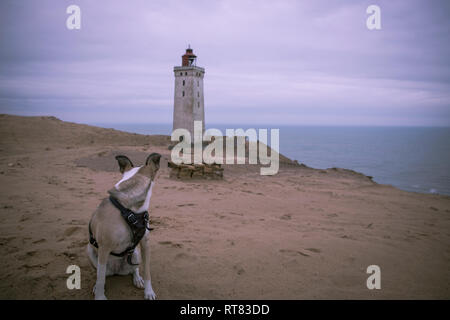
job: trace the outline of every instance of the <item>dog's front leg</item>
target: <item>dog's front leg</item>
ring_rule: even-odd
[[[144,298],[147,300],[152,300],[156,299],[156,295],[153,290],[151,282],[150,269],[150,252],[149,233],[147,230],[146,233],[142,240],[140,241],[141,251],[143,263],[144,285]]]
[[[105,300],[107,299],[104,293],[106,274],[106,269],[108,258],[110,253],[110,249],[102,248],[101,245],[98,251],[98,255],[97,274],[97,278],[96,283],[94,289],[95,300]]]

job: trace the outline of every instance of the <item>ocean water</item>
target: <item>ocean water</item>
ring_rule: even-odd
[[[436,193],[450,195],[450,128],[412,127],[352,127],[280,126],[280,152],[290,158],[294,159],[311,167],[324,169],[332,167],[351,169],[373,177],[374,181],[384,184],[389,184],[408,191],[427,193]],[[146,134],[162,134],[171,135],[171,124],[94,124],[96,125],[130,132]],[[228,125],[210,125],[206,127],[220,129],[224,134],[226,128],[252,128],[256,126]],[[266,126],[260,125],[256,128],[273,128]]]

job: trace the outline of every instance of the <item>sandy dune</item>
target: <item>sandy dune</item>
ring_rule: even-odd
[[[168,179],[169,138],[165,136],[146,136],[64,122],[52,117],[23,117],[0,115],[0,298],[5,299],[92,299],[91,291],[95,281],[95,273],[84,252],[88,241],[87,226],[91,214],[111,186],[121,178],[113,156],[122,153],[130,157],[135,164],[141,164],[150,152],[159,152],[165,157],[153,194],[150,210],[152,225],[152,270],[153,286],[159,299],[365,299],[450,298],[450,197],[405,192],[390,186],[376,184],[363,175],[343,169],[317,170],[285,163],[277,176],[260,176],[257,166],[225,166],[224,181],[180,181]],[[143,299],[143,292],[132,285],[131,276],[107,277],[106,292],[109,299]],[[67,290],[65,269],[72,264],[80,265],[82,272],[82,290]],[[381,267],[382,290],[368,290],[366,286],[366,267],[374,264]]]

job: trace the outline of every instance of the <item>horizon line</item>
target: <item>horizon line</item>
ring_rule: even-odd
[[[394,127],[417,128],[450,128],[450,125],[445,126],[441,125],[406,125],[396,124],[392,125],[386,124],[387,125],[371,124],[364,125],[352,124],[292,124],[284,123],[286,124],[278,123],[274,124],[262,123],[229,123],[209,122],[204,124],[207,128],[212,126],[210,125],[229,126],[247,126],[245,127],[258,126],[273,127],[277,126],[282,127],[343,127]],[[94,125],[173,125],[172,123],[166,122],[86,122],[66,121],[69,122],[73,122],[83,124]]]
[[[425,125],[403,124],[316,124],[300,123],[296,124],[290,123],[277,123],[271,124],[263,122],[252,123],[234,122],[230,122],[226,123],[222,122],[205,122],[205,126],[211,128],[215,125],[222,126],[244,126],[250,128],[257,126],[266,127],[343,127],[372,127],[409,128],[450,128],[450,125]],[[49,114],[35,115],[29,115],[5,113],[0,113],[0,115],[4,115],[24,117],[53,117],[65,122],[70,122],[79,124],[83,124],[95,126],[122,125],[173,125],[173,122],[130,122],[132,121],[119,122],[84,121],[64,119]]]

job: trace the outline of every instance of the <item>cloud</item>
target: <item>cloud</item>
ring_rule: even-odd
[[[369,31],[366,27],[366,9],[373,1],[194,1],[86,1],[15,1],[0,1],[0,111],[21,114],[52,114],[67,120],[86,122],[171,122],[173,103],[173,66],[179,64],[186,45],[190,43],[198,57],[198,64],[206,68],[205,87],[206,118],[208,122],[296,124],[397,125],[450,125],[450,44],[448,40],[450,25],[446,14],[450,7],[447,1],[376,1],[382,12],[382,31]],[[66,9],[69,4],[78,4],[82,12],[82,30],[70,31],[65,27]]]

